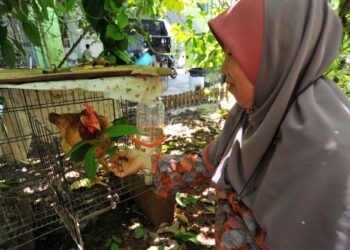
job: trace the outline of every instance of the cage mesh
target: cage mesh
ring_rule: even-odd
[[[65,227],[79,248],[84,248],[79,227],[81,223],[95,216],[117,207],[119,203],[150,190],[144,183],[143,176],[136,175],[120,179],[111,174],[106,176],[107,186],[95,185],[89,188],[71,188],[77,181],[86,178],[85,166],[66,160],[60,146],[60,135],[56,127],[49,122],[48,117],[49,113],[76,113],[82,111],[84,103],[89,103],[97,113],[104,115],[110,121],[124,116],[129,118],[129,123],[135,124],[136,103],[105,98],[103,93],[78,90],[42,90],[0,89],[0,131],[0,249],[15,249],[21,246],[25,249],[32,249],[36,239]],[[201,92],[196,92],[165,97],[163,100],[167,109],[196,105],[205,102],[211,102],[223,98],[224,93],[221,89],[210,95],[205,95]]]
[[[134,196],[150,190],[144,184],[143,176],[135,175],[122,180],[112,175],[104,176],[108,185],[94,185],[90,188],[82,187],[73,189],[72,184],[86,177],[84,164],[75,163],[66,159],[60,147],[60,135],[57,129],[48,120],[49,112],[64,113],[77,113],[81,111],[85,102],[91,104],[97,113],[102,114],[111,121],[122,116],[127,116],[130,123],[134,123],[135,103],[126,102],[104,98],[102,93],[78,90],[70,91],[45,91],[6,89],[1,89],[0,94],[3,98],[0,120],[0,248],[9,249],[15,249],[21,246],[28,247],[38,238],[62,228],[66,228],[79,248],[84,248],[79,227],[82,222],[116,207],[119,203],[133,197],[127,194],[132,190]]]

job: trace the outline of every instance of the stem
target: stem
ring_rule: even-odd
[[[83,33],[72,46],[65,56],[62,60],[58,65],[57,68],[60,68],[64,63],[69,56],[77,46],[86,34],[87,34],[88,30],[86,29]]]
[[[99,160],[98,158],[99,163],[103,166],[102,167],[105,171],[104,175],[105,173],[106,175],[109,171],[110,170],[107,163],[106,163],[104,159],[100,158]]]

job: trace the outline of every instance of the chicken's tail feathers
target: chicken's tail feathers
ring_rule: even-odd
[[[56,113],[49,113],[49,121],[54,124],[57,125],[59,124],[59,121],[61,117],[61,115]]]

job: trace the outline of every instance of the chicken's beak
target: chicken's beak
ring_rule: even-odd
[[[96,123],[91,126],[93,127],[99,131],[101,130],[100,124],[98,123]]]

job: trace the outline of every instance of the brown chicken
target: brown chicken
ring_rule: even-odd
[[[102,131],[103,131],[111,125],[109,121],[103,116],[96,113],[90,105],[84,104],[86,108],[79,113],[68,113],[64,114],[50,113],[49,116],[49,121],[54,124],[58,128],[62,138],[61,142],[61,146],[65,153],[71,150],[72,146],[79,142],[83,139],[93,139],[100,135]]]

